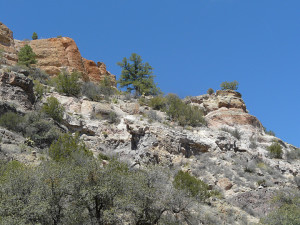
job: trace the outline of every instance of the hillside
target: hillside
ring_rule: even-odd
[[[26,214],[31,213],[35,220],[20,215],[16,216],[18,210],[9,208],[11,213],[0,211],[0,223],[14,222],[22,217],[22,224],[27,224],[29,220],[34,224],[64,224],[74,222],[74,224],[169,224],[201,224],[257,224],[264,217],[276,211],[279,203],[274,203],[272,199],[280,193],[299,200],[300,149],[266,132],[259,119],[249,113],[241,93],[231,90],[219,90],[211,94],[189,97],[182,100],[184,106],[199,110],[203,113],[203,121],[191,125],[187,121],[173,120],[167,111],[155,104],[155,100],[169,101],[172,95],[165,97],[143,96],[136,97],[122,92],[102,93],[100,98],[95,101],[83,94],[76,96],[67,96],[42,79],[43,70],[51,77],[56,75],[65,67],[70,73],[74,70],[80,71],[87,80],[96,82],[102,80],[107,76],[112,79],[112,85],[115,86],[115,77],[107,71],[104,63],[96,63],[82,58],[74,40],[64,37],[41,40],[27,41],[37,55],[37,64],[35,69],[16,66],[18,51],[26,42],[14,40],[11,32],[4,24],[0,23],[0,49],[4,49],[2,64],[0,68],[0,140],[0,158],[3,163],[18,161],[29,167],[27,169],[38,168],[36,172],[49,177],[60,169],[58,181],[61,193],[77,193],[75,188],[81,188],[79,180],[91,179],[90,184],[100,182],[113,186],[96,186],[100,189],[84,189],[88,194],[83,194],[73,208],[72,194],[63,199],[63,203],[46,201],[50,208],[59,206],[64,212],[57,223],[47,219],[42,220],[40,214],[55,214],[56,210],[47,210],[48,206],[38,205],[37,196],[46,196],[46,192],[35,196],[30,202]],[[50,146],[58,140],[59,136],[69,132],[80,134],[80,139],[99,161],[99,165],[81,155],[75,157],[75,164],[83,165],[82,171],[71,163],[61,169],[43,166],[52,161]],[[96,196],[108,189],[123,185],[130,186],[121,176],[133,182],[135,186],[131,187],[139,196],[133,194],[131,199],[125,199],[126,194],[114,201],[104,201],[103,215],[90,215],[89,206],[82,208],[88,195],[92,193]],[[206,183],[209,196],[198,199],[182,190],[172,186],[175,174],[181,171]],[[49,97],[55,97],[64,109],[62,120],[56,121],[48,115],[44,115],[43,106],[48,104]],[[154,186],[139,186],[132,173],[136,174],[136,180],[145,173]],[[126,163],[127,171],[110,169],[109,165],[114,165],[116,156],[118,162]],[[142,206],[149,204],[153,215],[160,215],[157,220],[148,219],[146,211]],[[273,156],[269,146],[276,146],[281,149],[280,154]],[[38,96],[36,78],[43,89],[41,96]],[[1,195],[10,188],[6,179],[5,189],[0,189]],[[84,171],[93,168],[97,168],[85,177]],[[96,182],[97,171],[105,171]],[[41,208],[41,213],[33,210],[35,204]],[[294,211],[299,213],[299,203],[296,202]],[[74,183],[63,183],[72,177]],[[10,114],[9,122],[2,116]],[[115,195],[111,194],[109,198],[113,198],[120,193],[116,191]],[[2,202],[2,207],[7,207],[6,202]],[[68,172],[72,170],[76,171],[75,175]],[[83,87],[86,81],[79,82]],[[140,196],[149,196],[145,200]],[[119,183],[112,183],[117,178]],[[297,216],[294,221],[299,223]]]

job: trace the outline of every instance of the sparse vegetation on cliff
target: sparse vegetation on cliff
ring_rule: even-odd
[[[81,86],[79,82],[79,79],[81,75],[80,73],[75,71],[70,74],[65,70],[62,70],[57,77],[53,78],[56,86],[56,88],[59,93],[63,93],[69,96],[77,96],[79,95],[81,90]]]
[[[236,81],[230,82],[224,81],[226,82],[222,82],[220,86],[221,86],[221,90],[237,90],[238,88],[238,82]]]
[[[46,104],[43,105],[42,111],[55,120],[59,122],[61,122],[63,117],[64,109],[63,107],[56,98],[51,96],[52,97],[47,98],[47,100]]]
[[[281,159],[283,154],[282,148],[280,144],[278,142],[274,142],[273,144],[268,147],[268,152],[269,150],[270,155],[272,158],[276,158]]]

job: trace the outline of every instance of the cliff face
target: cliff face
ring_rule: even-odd
[[[4,54],[5,64],[14,65],[17,61],[17,53],[21,47],[22,47],[26,44],[30,45],[37,56],[37,62],[36,66],[40,68],[46,72],[50,75],[57,75],[62,69],[66,69],[70,72],[76,70],[81,72],[86,80],[97,82],[101,81],[105,76],[109,76],[114,84],[115,82],[115,76],[108,72],[104,63],[97,62],[97,65],[94,61],[85,59],[81,56],[80,52],[74,40],[67,37],[57,38],[41,39],[28,41],[24,41],[14,40],[12,31],[4,25],[5,24],[0,23],[0,49],[4,49]]]
[[[3,54],[3,63],[11,65],[16,63],[17,61],[17,55],[14,42],[13,36],[13,32],[6,26],[2,23],[0,21],[0,49],[4,51]]]

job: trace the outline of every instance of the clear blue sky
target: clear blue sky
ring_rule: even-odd
[[[239,89],[248,108],[250,113],[258,117],[265,127],[274,131],[279,138],[300,147],[300,90],[299,86],[300,62],[300,0],[189,0],[185,1],[171,0],[88,0],[84,1],[68,0],[37,1],[33,0],[0,0],[1,15],[0,20],[13,30],[15,39],[30,39],[33,32],[37,32],[40,38],[56,37],[57,35],[68,36],[75,40],[83,57],[97,61],[105,62],[109,71],[118,76],[122,70],[115,64],[124,57],[128,57],[134,52],[140,55],[153,66],[157,82],[164,93],[176,93],[181,97],[205,94],[208,88],[219,89],[220,82],[237,80],[240,84]]]

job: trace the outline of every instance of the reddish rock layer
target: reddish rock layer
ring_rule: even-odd
[[[26,44],[30,45],[37,56],[37,62],[36,66],[40,68],[46,72],[51,75],[57,75],[62,69],[66,69],[70,72],[76,70],[82,73],[85,79],[96,82],[103,80],[105,76],[109,76],[115,85],[115,76],[108,72],[104,63],[96,63],[90,60],[84,59],[81,55],[79,50],[74,40],[68,37],[56,38],[42,39],[27,41],[22,41],[14,40],[12,31],[4,25],[5,24],[0,23],[0,49],[4,49],[5,62],[3,63],[10,65],[14,65],[17,61],[17,53],[21,47],[22,47]]]

